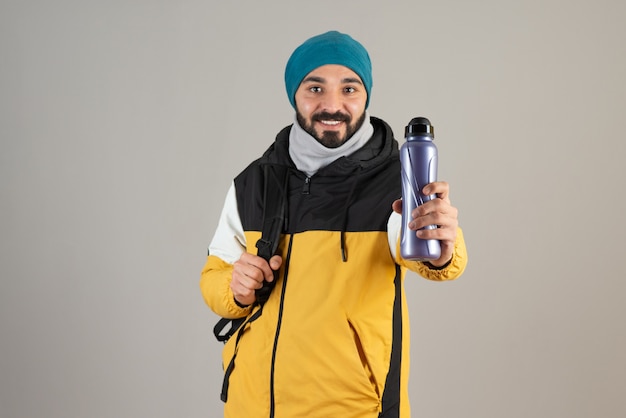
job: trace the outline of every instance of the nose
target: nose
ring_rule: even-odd
[[[340,92],[331,91],[327,91],[323,96],[321,106],[323,110],[328,112],[333,113],[341,109],[343,105],[342,97]]]

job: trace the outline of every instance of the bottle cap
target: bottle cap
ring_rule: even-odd
[[[434,138],[434,128],[428,119],[424,117],[414,117],[405,128],[405,137],[413,136],[418,135],[426,135]]]

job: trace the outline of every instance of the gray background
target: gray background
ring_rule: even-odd
[[[197,284],[230,179],[270,144],[278,130],[291,122],[293,112],[285,96],[282,78],[285,61],[294,48],[310,36],[334,28],[351,34],[366,46],[375,65],[371,113],[387,120],[400,138],[405,124],[414,116],[428,116],[435,126],[440,153],[440,177],[450,182],[469,250],[470,263],[464,277],[453,283],[431,283],[410,274],[406,284],[412,317],[411,401],[415,417],[626,417],[626,353],[624,256],[624,111],[626,107],[626,4],[623,0],[459,1],[230,1],[3,1],[0,7],[0,417],[220,417],[221,347],[210,333],[216,318],[203,303]]]

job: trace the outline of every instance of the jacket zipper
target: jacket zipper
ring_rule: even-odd
[[[270,411],[269,418],[274,418],[275,414],[275,395],[274,386],[275,378],[274,380],[275,368],[276,354],[279,336],[281,328],[284,304],[286,286],[287,282],[290,259],[293,239],[293,233],[289,239],[288,249],[286,257],[283,278],[279,307],[278,316],[271,360],[270,377]]]
[[[302,192],[302,194],[306,195],[310,194],[310,187],[311,177],[309,177],[307,176],[305,180]]]

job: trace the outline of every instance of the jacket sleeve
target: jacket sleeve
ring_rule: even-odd
[[[246,316],[250,311],[252,307],[244,308],[236,305],[230,285],[232,277],[233,265],[245,250],[246,246],[246,241],[238,211],[234,183],[228,191],[224,205],[215,234],[209,246],[207,261],[201,273],[200,286],[203,297],[208,306],[218,315],[227,318],[234,318]]]
[[[391,216],[388,223],[388,238],[391,252],[397,264],[417,273],[421,276],[429,280],[440,281],[453,280],[461,276],[465,269],[467,264],[468,258],[462,229],[458,227],[455,246],[451,261],[445,268],[439,269],[431,268],[422,262],[405,260],[400,255],[400,237],[401,215],[394,212]]]

